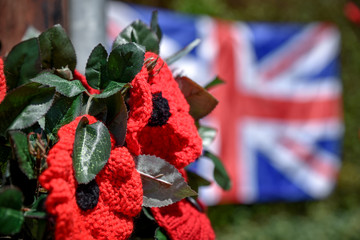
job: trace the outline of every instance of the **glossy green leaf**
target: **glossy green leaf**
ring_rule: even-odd
[[[103,45],[99,44],[93,49],[87,61],[86,69],[85,74],[87,81],[90,86],[95,89],[103,89],[108,85],[108,81],[111,81],[105,76],[106,74],[105,70],[106,72],[107,59],[108,55],[106,50]]]
[[[112,48],[114,49],[120,45],[133,42],[145,47],[146,51],[154,52],[155,53],[159,53],[159,45],[160,41],[156,33],[149,28],[146,24],[139,20],[137,20],[127,27],[118,35],[113,44]]]
[[[53,105],[50,109],[45,116],[45,129],[49,132],[56,134],[60,127],[71,122],[78,116],[80,116],[82,107],[83,97],[81,94],[77,96],[70,98],[60,96],[60,97],[56,99]]]
[[[169,65],[170,65],[175,62],[189,53],[196,47],[200,44],[201,40],[200,39],[196,39],[194,40],[184,48],[177,52],[171,56],[165,59],[166,63]]]
[[[107,115],[108,111],[107,104],[107,98],[96,98],[94,97],[91,101],[90,106],[88,110],[88,114],[92,116],[94,116],[99,120],[103,122],[106,122]],[[87,104],[83,107],[82,112],[83,115],[84,113],[85,115],[86,111]],[[84,103],[86,101],[85,99]]]
[[[133,80],[137,73],[139,73],[143,65],[145,52],[138,44],[132,43],[128,43],[119,46],[113,49],[109,56],[108,60],[107,69],[108,77],[113,81],[123,83],[127,83]]]
[[[155,232],[155,237],[154,235],[155,240],[168,240],[168,239],[165,233],[164,233],[160,227],[158,227]]]
[[[155,219],[152,214],[150,210],[149,211],[146,207],[142,207],[142,210],[145,216],[150,220],[155,221]]]
[[[190,188],[182,176],[179,172],[174,166],[162,159],[155,156],[147,155],[138,155],[135,161],[137,170],[141,176],[143,187],[143,206],[148,207],[163,207],[181,200],[182,199],[189,196],[194,196],[198,194]]]
[[[22,206],[23,200],[23,196],[20,190],[16,188],[10,187],[8,188],[1,189],[0,194],[0,207],[5,208],[13,209],[16,210],[20,210]]]
[[[39,51],[38,43],[36,38],[33,38],[22,42],[15,46],[10,52],[5,60],[4,65],[4,71],[6,78],[6,85],[8,91],[13,89],[23,84],[30,82],[30,79],[36,76],[41,70],[40,58]]]
[[[29,151],[28,142],[27,136],[22,132],[18,131],[9,131],[9,133],[11,140],[11,144],[17,160],[17,162],[20,168],[25,175],[30,179],[34,179],[36,178],[36,174],[34,169],[35,165],[35,161],[33,157],[31,155]]]
[[[207,84],[204,88],[207,90],[208,90],[218,85],[223,84],[226,82],[224,81],[217,76],[217,77]]]
[[[229,190],[231,187],[231,181],[221,161],[217,156],[212,153],[208,151],[204,151],[204,156],[209,157],[207,158],[211,159],[214,164],[214,178],[218,185],[225,190]]]
[[[74,71],[76,64],[76,57],[74,48],[71,42],[64,29],[60,25],[56,25],[41,34],[38,38],[40,49],[40,53],[42,65],[42,69],[60,69],[67,66],[72,71]]]
[[[153,32],[156,33],[157,36],[160,43],[162,36],[162,32],[160,27],[158,23],[158,11],[153,11],[152,13],[150,27]]]
[[[127,109],[122,95],[119,91],[117,94],[113,95],[108,99],[106,99],[108,112],[107,114],[106,123],[110,132],[112,133],[114,137],[116,142],[116,146],[122,146],[124,145],[127,127],[127,116],[128,118]]]
[[[79,184],[84,183],[86,184],[95,178],[97,174],[104,166],[107,162],[110,156],[111,144],[109,131],[103,123],[99,121],[93,124],[89,125],[87,124],[89,123],[87,117],[83,117],[80,121],[77,127],[75,137],[73,152],[73,165],[75,172],[75,176]]]
[[[102,93],[94,95],[94,98],[107,98],[119,92],[126,84],[127,83],[120,83],[112,81],[111,81],[107,87],[102,91]]]
[[[78,80],[69,81],[49,72],[45,72],[45,73],[40,74],[31,80],[32,82],[36,82],[50,87],[55,87],[56,91],[67,97],[73,97],[85,91],[86,90],[83,86],[81,82]]]
[[[21,211],[8,208],[6,208],[0,207],[0,234],[7,235],[12,235],[18,233],[21,229],[24,219],[23,215]]]
[[[4,136],[6,131],[7,130],[18,129],[22,129],[30,126],[36,122],[45,115],[53,103],[53,99],[55,91],[55,88],[45,88],[40,85],[42,84],[34,83],[28,83],[8,93],[0,106],[0,134]]]
[[[197,191],[198,191],[199,187],[202,186],[207,186],[211,184],[211,182],[210,182],[204,178],[195,173],[191,172],[192,171],[187,171],[188,179],[188,183],[191,188]]]
[[[176,79],[182,92],[190,106],[190,115],[196,120],[197,120],[207,115],[215,108],[218,103],[217,99],[214,98],[209,92],[199,85],[190,79],[186,77],[178,77]]]
[[[202,143],[203,147],[208,147],[212,143],[216,136],[217,132],[217,130],[213,128],[205,126],[201,126],[198,128],[198,132],[202,140]]]

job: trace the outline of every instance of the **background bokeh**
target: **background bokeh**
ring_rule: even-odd
[[[258,240],[267,239],[319,240],[360,239],[360,144],[359,139],[360,117],[360,27],[353,26],[346,18],[343,11],[346,1],[340,0],[289,0],[285,1],[277,0],[183,0],[156,0],[150,1],[132,0],[131,3],[144,4],[174,10],[185,13],[196,14],[205,14],[218,18],[240,21],[298,22],[305,23],[317,21],[324,21],[331,22],[337,25],[341,33],[342,39],[341,62],[341,76],[343,84],[343,97],[344,119],[346,131],[343,143],[343,164],[334,193],[327,199],[321,201],[292,203],[277,203],[250,205],[227,205],[211,207],[207,210],[219,240],[226,239]]]

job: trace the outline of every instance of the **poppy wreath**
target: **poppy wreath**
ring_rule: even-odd
[[[76,56],[74,48],[64,29],[58,24],[35,37],[27,39],[16,45],[5,58],[0,58],[0,160],[0,224],[0,237],[28,239],[143,239],[215,239],[215,234],[200,202],[196,197],[198,186],[211,184],[196,174],[189,165],[201,157],[213,161],[216,169],[214,179],[219,186],[228,189],[230,181],[219,159],[208,151],[209,144],[214,139],[216,130],[201,124],[200,119],[210,113],[218,102],[207,90],[223,81],[216,78],[203,88],[187,77],[173,75],[169,65],[196,47],[196,41],[165,60],[159,56],[159,46],[162,36],[155,11],[149,27],[138,19],[118,34],[109,53],[100,43],[93,49],[88,58],[84,76],[76,68]]]

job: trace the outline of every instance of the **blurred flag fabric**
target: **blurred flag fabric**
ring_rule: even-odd
[[[218,75],[227,83],[210,91],[219,99],[219,105],[202,123],[218,128],[218,135],[210,149],[220,156],[232,180],[232,190],[224,192],[215,183],[200,189],[200,199],[209,205],[225,203],[248,203],[282,201],[297,201],[321,199],[329,195],[334,187],[341,164],[341,150],[343,131],[341,100],[342,87],[339,77],[339,48],[340,36],[338,30],[332,24],[319,22],[310,24],[228,22],[204,16],[187,15],[165,10],[159,9],[159,24],[164,33],[160,53],[163,58],[181,49],[198,37],[202,43],[188,55],[171,66],[173,71],[188,76],[203,86]],[[107,9],[109,46],[121,29],[137,18],[149,24],[153,8],[116,2],[110,2]],[[213,165],[208,159],[200,159],[191,167],[205,178],[212,180]]]

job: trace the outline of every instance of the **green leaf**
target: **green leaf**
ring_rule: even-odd
[[[204,88],[207,90],[208,90],[218,85],[223,84],[226,82],[224,81],[217,76],[217,77],[207,84]]]
[[[31,155],[29,151],[28,142],[27,136],[23,133],[19,131],[9,131],[9,133],[11,140],[11,144],[17,160],[17,162],[20,168],[25,175],[30,179],[34,179],[36,178],[36,174],[34,170],[35,165],[35,161]]]
[[[112,49],[114,49],[120,45],[133,42],[145,47],[146,51],[154,52],[155,53],[159,53],[159,47],[160,41],[156,33],[149,28],[146,24],[139,20],[137,20],[127,27],[118,35],[113,44]]]
[[[196,39],[194,40],[184,48],[177,52],[171,56],[165,59],[166,63],[169,65],[170,65],[186,55],[191,52],[194,48],[200,44],[201,40],[200,39]]]
[[[91,101],[90,108],[89,106],[88,113],[89,115],[94,116],[99,120],[103,122],[106,122],[107,115],[108,111],[107,102],[107,98],[96,98],[94,97]],[[83,105],[82,114],[83,114],[87,113],[86,112],[87,103],[84,107]]]
[[[202,140],[202,144],[204,148],[209,146],[212,143],[216,136],[217,132],[217,130],[213,128],[205,126],[200,126],[198,129],[199,134]]]
[[[55,26],[42,33],[38,38],[40,49],[40,53],[42,64],[42,69],[60,69],[67,66],[72,71],[74,71],[76,66],[76,57],[74,48],[69,38],[66,34],[65,30],[59,25],[55,25]]]
[[[8,235],[12,235],[18,233],[21,229],[24,219],[22,212],[13,209],[0,207],[0,234]]]
[[[119,92],[127,83],[120,83],[112,81],[111,81],[108,86],[104,89],[102,93],[94,95],[94,98],[107,98]]]
[[[112,51],[109,56],[107,68],[108,77],[113,81],[123,83],[127,83],[133,80],[137,73],[139,73],[143,65],[145,52],[140,46],[134,43],[128,43],[116,47]]]
[[[95,89],[104,89],[107,84],[108,79],[104,75],[104,71],[106,71],[107,59],[108,55],[106,50],[103,45],[99,44],[93,49],[87,61],[86,69],[85,74],[87,81],[90,86]]]
[[[155,221],[155,219],[152,214],[151,211],[149,211],[146,207],[142,207],[142,210],[145,216],[150,220]]]
[[[49,132],[56,134],[60,127],[71,122],[72,121],[81,114],[82,102],[83,102],[81,93],[80,95],[71,98],[63,97],[57,98],[54,103],[50,110],[49,110],[45,116],[45,129]]]
[[[127,127],[127,119],[128,115],[127,112],[127,108],[121,92],[116,93],[118,94],[112,95],[109,99],[105,99],[107,100],[107,109],[108,111],[106,121],[106,126],[107,124],[109,130],[113,135],[115,139],[116,143],[116,146],[122,146],[124,145]]]
[[[31,78],[35,77],[41,70],[40,57],[39,52],[39,48],[38,43],[36,38],[33,38],[22,42],[17,45],[11,50],[6,59],[4,65],[4,71],[6,78],[6,85],[8,91],[13,89],[21,85],[29,82]]]
[[[198,191],[199,187],[202,186],[207,186],[211,184],[212,183],[197,174],[190,171],[187,171],[188,179],[188,183],[191,188],[197,191]]]
[[[22,129],[30,126],[36,122],[47,113],[52,104],[55,91],[55,88],[43,88],[41,84],[35,83],[28,83],[8,93],[0,106],[0,134],[4,136],[6,131],[7,130]]]
[[[155,240],[168,240],[168,239],[165,233],[163,233],[162,229],[159,227],[158,227],[155,232],[155,237],[154,235]]]
[[[111,143],[109,131],[103,123],[99,121],[93,124],[89,125],[87,124],[89,123],[87,117],[83,117],[80,121],[77,127],[75,137],[73,152],[73,165],[75,172],[75,176],[79,184],[83,183],[87,183],[94,179],[99,171],[104,167],[110,157]]]
[[[23,196],[20,190],[16,188],[10,187],[9,188],[5,188],[0,191],[0,207],[5,208],[13,209],[16,210],[20,210],[22,206],[23,200]]]
[[[214,164],[214,177],[219,186],[225,190],[229,190],[231,187],[231,181],[221,161],[217,156],[206,150],[204,152],[204,156],[209,157],[207,158],[211,159]]]
[[[82,86],[82,83],[78,80],[74,80],[70,81],[62,78],[54,74],[47,72],[40,74],[31,80],[32,82],[36,82],[50,87],[55,87],[57,92],[58,92],[67,97],[73,97],[87,90]]]
[[[147,155],[138,155],[135,161],[137,170],[141,176],[143,187],[143,206],[148,207],[161,207],[166,206],[181,200],[186,197],[191,196],[198,195],[187,184],[182,176],[179,172],[174,166],[162,159],[155,156]]]
[[[153,32],[156,33],[157,36],[160,43],[162,36],[162,32],[160,26],[158,24],[158,11],[153,11],[152,13],[150,27]]]
[[[218,102],[209,92],[199,85],[190,79],[186,77],[178,77],[176,79],[182,92],[190,106],[190,115],[196,120],[197,120],[209,114],[216,106]]]
[[[25,220],[23,229],[27,229],[27,231],[22,231],[25,235],[24,234],[24,239],[50,239],[53,234],[54,233],[49,232],[49,228],[48,230],[47,227],[48,222],[46,218],[40,218],[35,216],[33,217],[29,216],[25,216],[27,212],[24,214],[25,218]],[[46,233],[46,238],[44,238],[44,237]]]

